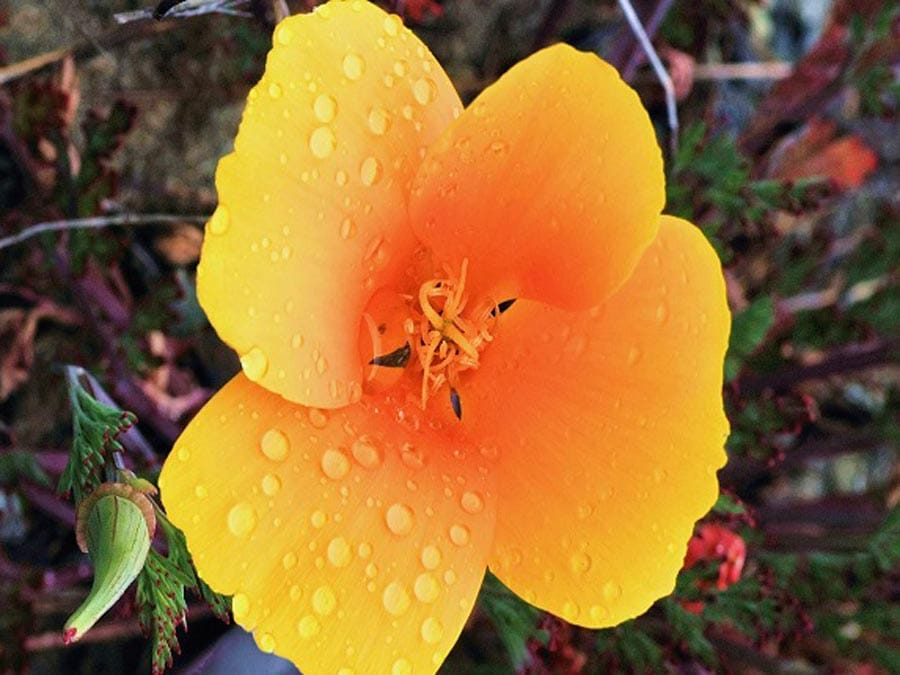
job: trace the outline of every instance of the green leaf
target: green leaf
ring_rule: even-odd
[[[744,506],[736,501],[735,498],[728,494],[722,492],[719,496],[715,504],[712,509],[712,511],[719,514],[736,515],[745,515],[747,512]]]
[[[58,488],[59,493],[72,493],[76,504],[103,482],[102,470],[109,454],[123,449],[117,437],[136,423],[135,414],[111,407],[98,401],[81,384],[81,369],[69,365],[66,369],[69,395],[73,413],[73,442],[68,461],[59,481]]]
[[[0,484],[14,484],[23,479],[45,486],[50,486],[50,480],[32,453],[24,450],[13,450],[0,454]]]
[[[479,605],[492,622],[505,649],[513,668],[518,671],[527,664],[528,658],[527,642],[531,639],[538,639],[545,644],[547,635],[536,627],[540,616],[540,611],[520,599],[498,580],[495,576],[488,572],[485,578],[478,600]]]
[[[775,319],[774,300],[769,296],[764,296],[756,300],[745,309],[733,317],[732,328],[727,355],[725,361],[725,381],[731,381],[738,373],[744,362],[761,344],[774,323]]]

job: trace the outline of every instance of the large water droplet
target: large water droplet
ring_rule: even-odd
[[[267,431],[262,437],[260,443],[260,447],[263,454],[272,461],[281,462],[287,457],[290,447],[289,441],[286,435],[278,429],[273,428]]]
[[[470,531],[464,524],[453,524],[449,530],[449,536],[451,541],[458,546],[464,546],[470,541]]]
[[[322,616],[326,616],[332,613],[336,607],[337,603],[336,597],[332,589],[327,586],[321,586],[314,591],[312,597],[312,605],[315,612]]]
[[[330,563],[334,566],[340,568],[346,567],[350,562],[352,558],[352,554],[350,546],[343,537],[338,537],[330,540],[327,550],[327,557]]]
[[[333,480],[338,480],[344,477],[349,472],[350,466],[349,460],[343,452],[337,449],[329,448],[323,454],[321,461],[321,467],[324,474],[329,478]]]
[[[327,126],[322,126],[315,129],[311,134],[309,138],[309,146],[312,153],[316,158],[323,159],[328,157],[334,152],[337,141],[333,130]]]
[[[433,617],[428,617],[423,623],[421,627],[421,635],[424,641],[430,644],[434,644],[440,641],[443,636],[443,627],[440,621]]]
[[[434,570],[441,564],[442,556],[440,549],[433,545],[427,545],[422,549],[420,558],[422,565],[427,569]]]
[[[320,94],[315,99],[313,103],[313,110],[316,118],[323,123],[328,123],[335,119],[337,112],[337,103],[334,97],[327,94]]]
[[[351,452],[354,458],[359,464],[365,468],[371,469],[376,467],[381,463],[382,459],[380,450],[373,440],[366,436],[361,436],[354,441],[351,447]]]
[[[234,535],[240,538],[248,538],[256,527],[257,517],[256,512],[252,506],[246,502],[240,502],[231,508],[227,516],[227,525],[230,532]]]
[[[462,494],[460,501],[461,508],[465,511],[471,514],[480,513],[484,507],[484,502],[480,494],[476,492],[467,491]]]
[[[282,22],[277,26],[275,33],[275,38],[277,43],[283,46],[289,45],[293,39],[293,33],[287,23]]]
[[[421,105],[426,105],[432,101],[433,101],[437,94],[436,84],[429,78],[419,78],[413,85],[413,95],[416,101]]]
[[[254,346],[239,359],[244,373],[250,380],[255,382],[260,380],[267,372],[269,363],[268,358],[264,352],[258,347]]]
[[[360,179],[363,184],[367,186],[372,186],[380,180],[382,173],[382,167],[380,162],[374,157],[367,157],[362,163],[360,167]]]
[[[365,61],[361,56],[355,53],[350,53],[345,56],[342,65],[342,69],[346,77],[352,81],[355,81],[361,78],[365,71]]]
[[[395,581],[390,583],[386,586],[382,596],[383,607],[393,616],[400,616],[408,610],[411,604],[411,599],[407,590],[401,583]]]
[[[210,219],[208,225],[209,232],[214,235],[222,235],[228,230],[230,223],[230,212],[224,205],[219,204]]]
[[[396,15],[390,15],[384,19],[383,28],[386,34],[392,37],[396,36],[402,28],[402,23],[400,18]]]
[[[393,533],[399,536],[403,536],[409,534],[413,527],[414,520],[412,508],[404,504],[397,503],[390,506],[385,513],[385,521],[389,530]]]
[[[418,575],[414,584],[414,592],[417,599],[421,602],[426,603],[430,603],[437,599],[440,592],[440,585],[437,579],[431,574],[426,572]]]
[[[396,660],[392,666],[391,675],[412,675],[413,670],[412,665],[406,658],[401,658]]]
[[[311,614],[308,614],[301,618],[296,627],[301,638],[306,639],[310,639],[319,633],[321,626],[317,618]]]
[[[390,127],[390,118],[387,112],[381,108],[372,108],[369,113],[368,118],[368,125],[371,132],[378,136],[384,135]]]

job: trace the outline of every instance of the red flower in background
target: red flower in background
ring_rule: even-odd
[[[701,526],[689,543],[684,565],[685,570],[702,561],[721,559],[723,560],[719,567],[719,575],[715,586],[720,590],[724,590],[739,580],[741,575],[746,558],[746,544],[740,536],[718,524],[706,524]]]

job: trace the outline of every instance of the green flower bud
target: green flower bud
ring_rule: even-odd
[[[143,568],[156,525],[152,502],[139,491],[126,485],[115,483],[104,483],[79,504],[77,516],[76,535],[79,547],[88,554],[94,568],[94,578],[92,588],[86,599],[64,625],[64,637],[66,644],[76,641],[119,599]]]

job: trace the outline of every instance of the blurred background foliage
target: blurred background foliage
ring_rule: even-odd
[[[668,154],[668,211],[694,220],[712,241],[724,263],[735,324],[726,365],[725,400],[733,428],[719,503],[696,528],[675,593],[636,619],[603,632],[576,628],[526,605],[488,575],[475,613],[443,669],[448,673],[734,672],[739,673],[900,673],[900,366],[900,119],[900,8],[895,0],[635,0],[635,6],[673,77],[682,125],[676,149]],[[121,447],[124,464],[151,481],[185,421],[238,369],[234,356],[215,337],[195,300],[193,275],[202,239],[202,217],[216,206],[212,176],[218,158],[229,150],[248,89],[260,76],[274,23],[273,3],[255,0],[240,5],[245,16],[215,14],[117,24],[115,15],[144,8],[137,0],[44,1],[0,0],[0,241],[36,223],[98,216],[118,218],[125,226],[46,233],[14,245],[0,243],[0,672],[113,673],[159,671],[173,655],[175,671],[188,673],[295,672],[287,663],[257,653],[250,639],[216,619],[228,605],[196,579],[175,530],[164,530],[169,545],[153,551],[136,586],[79,645],[64,649],[60,626],[86,594],[92,571],[74,543],[74,505],[54,487],[92,486],[100,474],[66,468],[71,449]],[[662,147],[670,147],[661,90],[614,2],[607,0],[409,0],[382,4],[402,12],[448,70],[466,102],[527,53],[559,39],[602,54],[637,88],[657,124]],[[73,412],[62,363],[85,368]],[[130,214],[177,214],[164,223],[128,219]],[[293,0],[290,11],[309,11],[315,0]],[[121,424],[125,410],[138,416],[136,428]]]

